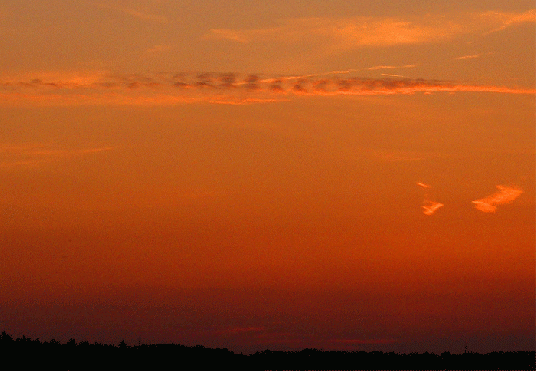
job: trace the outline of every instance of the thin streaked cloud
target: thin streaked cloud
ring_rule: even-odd
[[[159,45],[154,45],[154,46],[146,50],[145,53],[148,54],[153,55],[163,53],[172,50],[172,46],[171,45],[163,44],[157,44]]]
[[[509,27],[525,23],[532,23],[536,22],[536,9],[531,9],[525,12],[521,13],[491,11],[480,14],[480,18],[486,23],[491,23],[496,24],[499,26],[489,31],[485,34],[501,31]]]
[[[390,69],[401,69],[410,68],[414,68],[417,66],[415,65],[406,65],[400,66],[382,65],[378,65],[380,66],[375,66],[367,68],[367,70],[371,70]]]
[[[412,151],[386,150],[380,150],[367,148],[364,152],[364,155],[367,157],[376,158],[375,159],[388,162],[406,162],[421,161],[432,154]]]
[[[34,167],[43,164],[54,162],[63,159],[80,156],[94,154],[115,149],[109,146],[84,148],[78,149],[60,149],[55,146],[37,143],[31,143],[16,145],[4,143],[6,144],[0,144],[0,169],[6,170],[23,167]]]
[[[487,53],[481,53],[466,55],[455,58],[453,59],[458,60],[464,60],[477,59],[482,57],[486,55],[490,55],[494,53],[493,52],[489,52]]]
[[[95,2],[94,5],[100,8],[107,9],[121,13],[143,21],[154,22],[164,24],[168,23],[168,18],[165,16],[152,13],[146,10],[129,7],[121,5],[117,3],[105,2]]]
[[[472,55],[467,55],[455,58],[457,60],[458,60],[475,59],[480,57],[482,55],[480,54],[476,54]]]
[[[407,76],[395,74],[388,74],[382,73],[381,76],[393,77],[400,78],[404,78]]]
[[[419,93],[429,94],[433,93],[480,92],[511,94],[536,94],[536,89],[518,88],[467,84],[421,79],[410,79],[393,76],[382,78],[368,78],[345,76],[343,71],[322,74],[295,76],[270,76],[254,74],[214,73],[205,72],[195,73],[169,73],[118,75],[103,72],[77,73],[38,73],[0,78],[0,91],[1,105],[33,104],[40,105],[87,105],[100,104],[123,105],[166,105],[196,103],[204,102],[218,104],[243,104],[262,103],[286,100],[296,96],[329,96],[352,95],[358,96],[379,95],[405,95]]]
[[[476,209],[488,213],[495,213],[498,205],[508,204],[513,202],[516,198],[517,199],[524,191],[516,187],[512,187],[497,185],[498,192],[479,200],[472,201]]]
[[[333,47],[348,49],[366,46],[388,46],[404,44],[414,44],[438,41],[449,38],[460,32],[456,27],[446,28],[439,28],[431,26],[417,25],[409,21],[387,18],[358,17],[350,19],[311,18],[303,19],[292,19],[284,21],[275,27],[263,29],[212,29],[204,38],[226,40],[241,43],[251,43],[274,42],[291,44],[300,43],[309,36],[316,36],[314,41],[332,43]]]
[[[532,9],[522,13],[493,12],[461,14],[449,19],[443,17],[430,15],[416,19],[371,17],[337,18],[307,18],[289,19],[281,21],[272,27],[255,29],[211,29],[204,37],[208,39],[214,39],[227,40],[239,43],[253,43],[274,42],[290,44],[297,43],[303,43],[308,37],[314,36],[314,42],[326,42],[335,49],[351,49],[366,46],[386,46],[442,42],[467,34],[478,34],[483,35],[505,29],[509,27],[528,22],[536,22],[536,10]]]

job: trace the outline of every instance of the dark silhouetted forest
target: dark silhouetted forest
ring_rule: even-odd
[[[494,352],[486,354],[467,352],[463,354],[451,354],[447,352],[440,354],[426,353],[399,354],[395,353],[369,352],[324,351],[309,349],[293,352],[272,351],[268,350],[249,355],[236,354],[226,349],[212,349],[199,345],[191,347],[175,344],[129,345],[123,341],[116,345],[82,342],[77,343],[74,338],[63,344],[55,340],[43,341],[26,337],[15,338],[3,331],[0,335],[0,352],[5,369],[30,370],[45,369],[62,370],[85,370],[188,369],[206,369],[230,367],[234,370],[239,369],[249,370],[262,369],[364,369],[459,370],[463,369],[486,370],[535,370],[535,352]]]

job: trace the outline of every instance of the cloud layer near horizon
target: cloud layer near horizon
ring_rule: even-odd
[[[444,92],[488,92],[512,94],[536,94],[536,89],[463,84],[434,80],[395,78],[365,78],[348,76],[353,70],[335,71],[322,74],[295,76],[268,76],[252,74],[218,73],[171,73],[120,75],[103,72],[81,73],[40,73],[0,78],[0,96],[2,105],[14,105],[28,103],[47,105],[80,105],[103,104],[134,105],[162,105],[204,102],[220,104],[245,104],[286,100],[293,96],[378,95],[387,95]],[[390,66],[378,66],[385,69]]]

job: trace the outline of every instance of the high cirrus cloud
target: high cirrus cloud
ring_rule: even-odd
[[[208,39],[224,39],[240,43],[261,43],[265,42],[294,43],[300,43],[314,35],[315,39],[308,42],[330,43],[334,47],[348,49],[365,46],[389,46],[403,44],[414,44],[438,41],[451,38],[462,31],[458,25],[453,25],[440,27],[415,23],[393,18],[356,17],[349,19],[312,18],[302,19],[291,19],[283,21],[275,27],[263,29],[211,29],[209,33],[204,36]]]
[[[524,191],[516,187],[511,187],[499,185],[497,186],[498,192],[479,200],[472,201],[476,209],[488,213],[493,213],[497,210],[497,205],[507,204],[512,202],[522,194]]]
[[[155,22],[164,24],[168,23],[168,18],[162,15],[154,14],[146,10],[124,6],[117,2],[94,2],[93,5],[100,8],[105,9],[116,11],[143,21]]]
[[[162,105],[204,102],[220,104],[243,104],[289,100],[292,96],[381,95],[387,95],[444,92],[487,92],[513,94],[536,94],[536,89],[516,88],[463,84],[435,80],[396,78],[371,78],[351,77],[348,71],[336,71],[330,73],[296,76],[269,76],[253,74],[218,73],[169,73],[121,75],[102,72],[75,74],[49,73],[40,73],[6,77],[0,77],[0,105],[14,105],[27,103],[43,105],[81,105],[104,104],[131,105]]]
[[[115,147],[107,146],[102,146],[77,149],[61,148],[49,144],[39,143],[12,144],[8,143],[0,143],[0,170],[5,170],[18,169],[22,167],[30,167],[62,160],[74,157],[93,155],[103,152],[110,151]]]
[[[536,22],[536,8],[520,13],[494,11],[482,13],[461,14],[448,19],[444,17],[430,15],[412,19],[388,17],[312,18],[286,19],[269,28],[249,29],[212,29],[204,37],[210,39],[222,39],[240,43],[270,42],[293,43],[301,43],[312,36],[315,42],[325,42],[337,49],[349,49],[367,46],[385,46],[430,43],[450,40],[456,37],[468,34],[479,34],[483,35],[523,23]]]

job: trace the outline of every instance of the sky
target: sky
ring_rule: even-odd
[[[533,1],[487,0],[447,1],[302,1],[120,0],[114,1],[0,0],[0,219],[0,329],[18,337],[112,343],[175,343],[224,348],[237,352],[304,349],[461,353],[465,347],[476,352],[535,350],[536,9]]]

